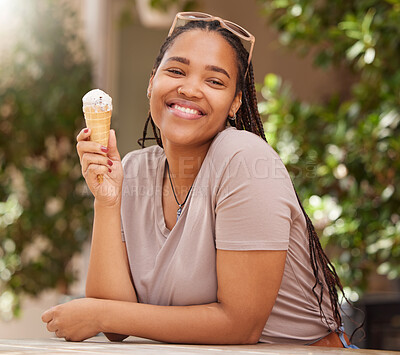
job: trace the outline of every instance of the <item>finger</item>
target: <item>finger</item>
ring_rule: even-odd
[[[91,182],[92,183],[98,184],[97,176],[100,175],[106,175],[110,172],[109,168],[105,167],[106,166],[100,165],[90,164],[85,175],[84,175],[87,180],[88,185],[90,186]]]
[[[62,338],[63,337],[63,333],[59,330],[57,330],[54,332],[55,334],[58,338]]]
[[[90,128],[85,128],[81,130],[77,136],[76,140],[78,141],[76,142],[87,140],[91,139],[90,138],[91,131]]]
[[[120,155],[118,151],[117,146],[116,134],[114,129],[111,129],[110,132],[108,146],[109,151],[108,152],[108,157],[113,160],[120,160]]]
[[[76,145],[77,151],[80,158],[81,159],[82,159],[82,155],[86,153],[94,153],[99,154],[105,156],[107,155],[108,150],[106,147],[102,147],[100,143],[89,141],[79,141]]]
[[[46,327],[49,332],[55,332],[57,330],[57,326],[56,326],[54,321],[53,320],[51,321],[48,323],[47,323]]]
[[[82,157],[82,163],[81,161],[82,169],[82,173],[85,177],[85,175],[90,164],[103,165],[107,167],[109,167],[113,165],[112,161],[108,158],[104,156],[98,154],[88,153],[84,153]]]
[[[44,312],[41,317],[42,321],[46,323],[50,322],[53,318],[53,310],[51,307],[50,309]]]

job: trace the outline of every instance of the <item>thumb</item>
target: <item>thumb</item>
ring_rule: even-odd
[[[118,151],[116,137],[115,130],[111,128],[110,132],[108,146],[108,157],[113,160],[120,160],[120,155]]]
[[[44,312],[41,316],[42,321],[46,323],[47,323],[52,320],[53,316],[53,310],[51,307],[50,309]]]

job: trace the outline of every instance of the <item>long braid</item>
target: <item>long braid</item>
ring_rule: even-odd
[[[151,119],[151,115],[149,111],[149,113],[147,119],[146,119],[142,135],[142,138],[138,139],[138,143],[143,149],[145,146],[145,141],[149,139],[155,139],[153,138],[146,138],[147,134],[147,131],[148,125]]]
[[[247,66],[248,54],[239,39],[233,34],[220,26],[218,21],[207,22],[203,21],[192,21],[182,27],[178,27],[171,36],[167,38],[161,48],[153,69],[153,73],[157,70],[165,53],[179,35],[187,31],[194,29],[200,29],[219,32],[235,50],[238,60],[238,75],[236,92],[242,92],[242,104],[237,112],[236,121],[228,120],[229,124],[235,127],[239,130],[245,130],[253,133],[257,135],[267,142],[265,135],[262,121],[258,110],[252,62]],[[309,217],[305,211],[295,189],[294,190],[299,204],[305,219],[307,227],[311,267],[315,278],[315,283],[311,289],[316,298],[318,303],[321,316],[328,325],[328,321],[322,307],[324,291],[326,285],[330,300],[332,313],[335,321],[338,327],[342,325],[342,319],[340,311],[338,288],[346,299],[342,285],[334,267],[323,250],[314,227]],[[151,139],[155,139],[158,145],[162,147],[162,142],[158,132],[159,132],[149,112],[145,125],[142,139],[138,141],[143,149],[145,140]],[[146,138],[149,121],[151,123],[154,135],[154,138]]]
[[[157,143],[160,147],[163,147],[161,138],[158,133],[159,131],[154,122],[149,113],[149,115],[151,124],[153,129],[153,134],[154,132],[155,139]]]
[[[252,105],[251,106],[253,110],[253,114],[252,119],[254,119],[256,127],[257,127],[258,135],[266,141],[267,141],[265,135],[263,125],[258,109],[257,99],[255,85],[253,68],[252,63],[250,63],[248,76],[247,77],[248,83],[248,87],[250,92],[250,96],[252,101]]]

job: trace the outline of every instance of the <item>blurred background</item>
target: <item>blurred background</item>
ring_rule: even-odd
[[[141,137],[148,109],[146,90],[153,63],[175,14],[178,10],[194,10],[207,12],[238,23],[256,36],[256,44],[253,62],[259,95],[259,109],[262,114],[268,141],[278,152],[288,168],[301,198],[344,284],[347,298],[365,313],[365,338],[355,342],[364,347],[400,351],[400,138],[400,66],[400,0],[217,0],[0,0],[0,198],[0,338],[50,337],[40,319],[40,314],[52,305],[83,295],[90,240],[93,202],[81,177],[75,146],[76,133],[84,126],[81,104],[81,97],[92,88],[100,88],[112,95],[114,107],[112,125],[116,130],[121,155],[138,148],[137,139]],[[357,321],[362,321],[363,315],[345,304],[344,309]],[[355,323],[348,321],[349,330]]]

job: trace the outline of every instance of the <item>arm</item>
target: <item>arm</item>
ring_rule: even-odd
[[[120,190],[122,182],[122,168],[119,154],[117,148],[115,134],[112,130],[110,133],[109,150],[105,155],[99,144],[85,141],[90,133],[82,131],[78,137],[78,153],[81,159],[82,172],[89,186],[95,197],[94,210],[94,219],[89,266],[86,284],[86,297],[137,302],[135,291],[132,283],[125,244],[121,239]],[[98,185],[97,177],[98,169],[103,163],[112,169],[110,176],[105,176],[103,184]],[[114,341],[121,340],[126,337],[113,334],[105,334],[109,339]],[[111,167],[108,163],[108,159],[114,163]]]
[[[167,342],[180,343],[221,344],[242,344],[257,343],[273,306],[281,283],[286,255],[286,251],[229,251],[217,250],[218,302],[206,305],[174,307],[168,307],[138,304],[123,302],[108,302],[100,321],[101,327],[106,331],[123,333]]]
[[[130,275],[129,264],[125,244],[121,239],[120,216],[120,205],[113,207],[98,206],[95,201],[95,213],[89,266],[86,284],[86,297],[133,302],[137,302],[137,299]],[[128,336],[119,334],[103,332],[110,341],[121,341]]]
[[[120,218],[120,206],[110,207],[98,206],[95,201],[95,214],[90,259],[87,279],[86,284],[86,297],[120,300],[133,302],[137,302],[135,292],[130,275],[129,265],[127,255],[125,244],[121,239]]]
[[[57,336],[73,340],[83,340],[100,331],[108,333],[128,334],[166,342],[183,343],[214,344],[248,344],[257,342],[274,304],[282,278],[286,255],[286,251],[229,251],[217,250],[218,302],[204,305],[188,306],[160,306],[120,301],[92,299],[76,300],[66,304],[55,307],[44,314],[43,319],[48,325],[49,331],[56,331]]]

